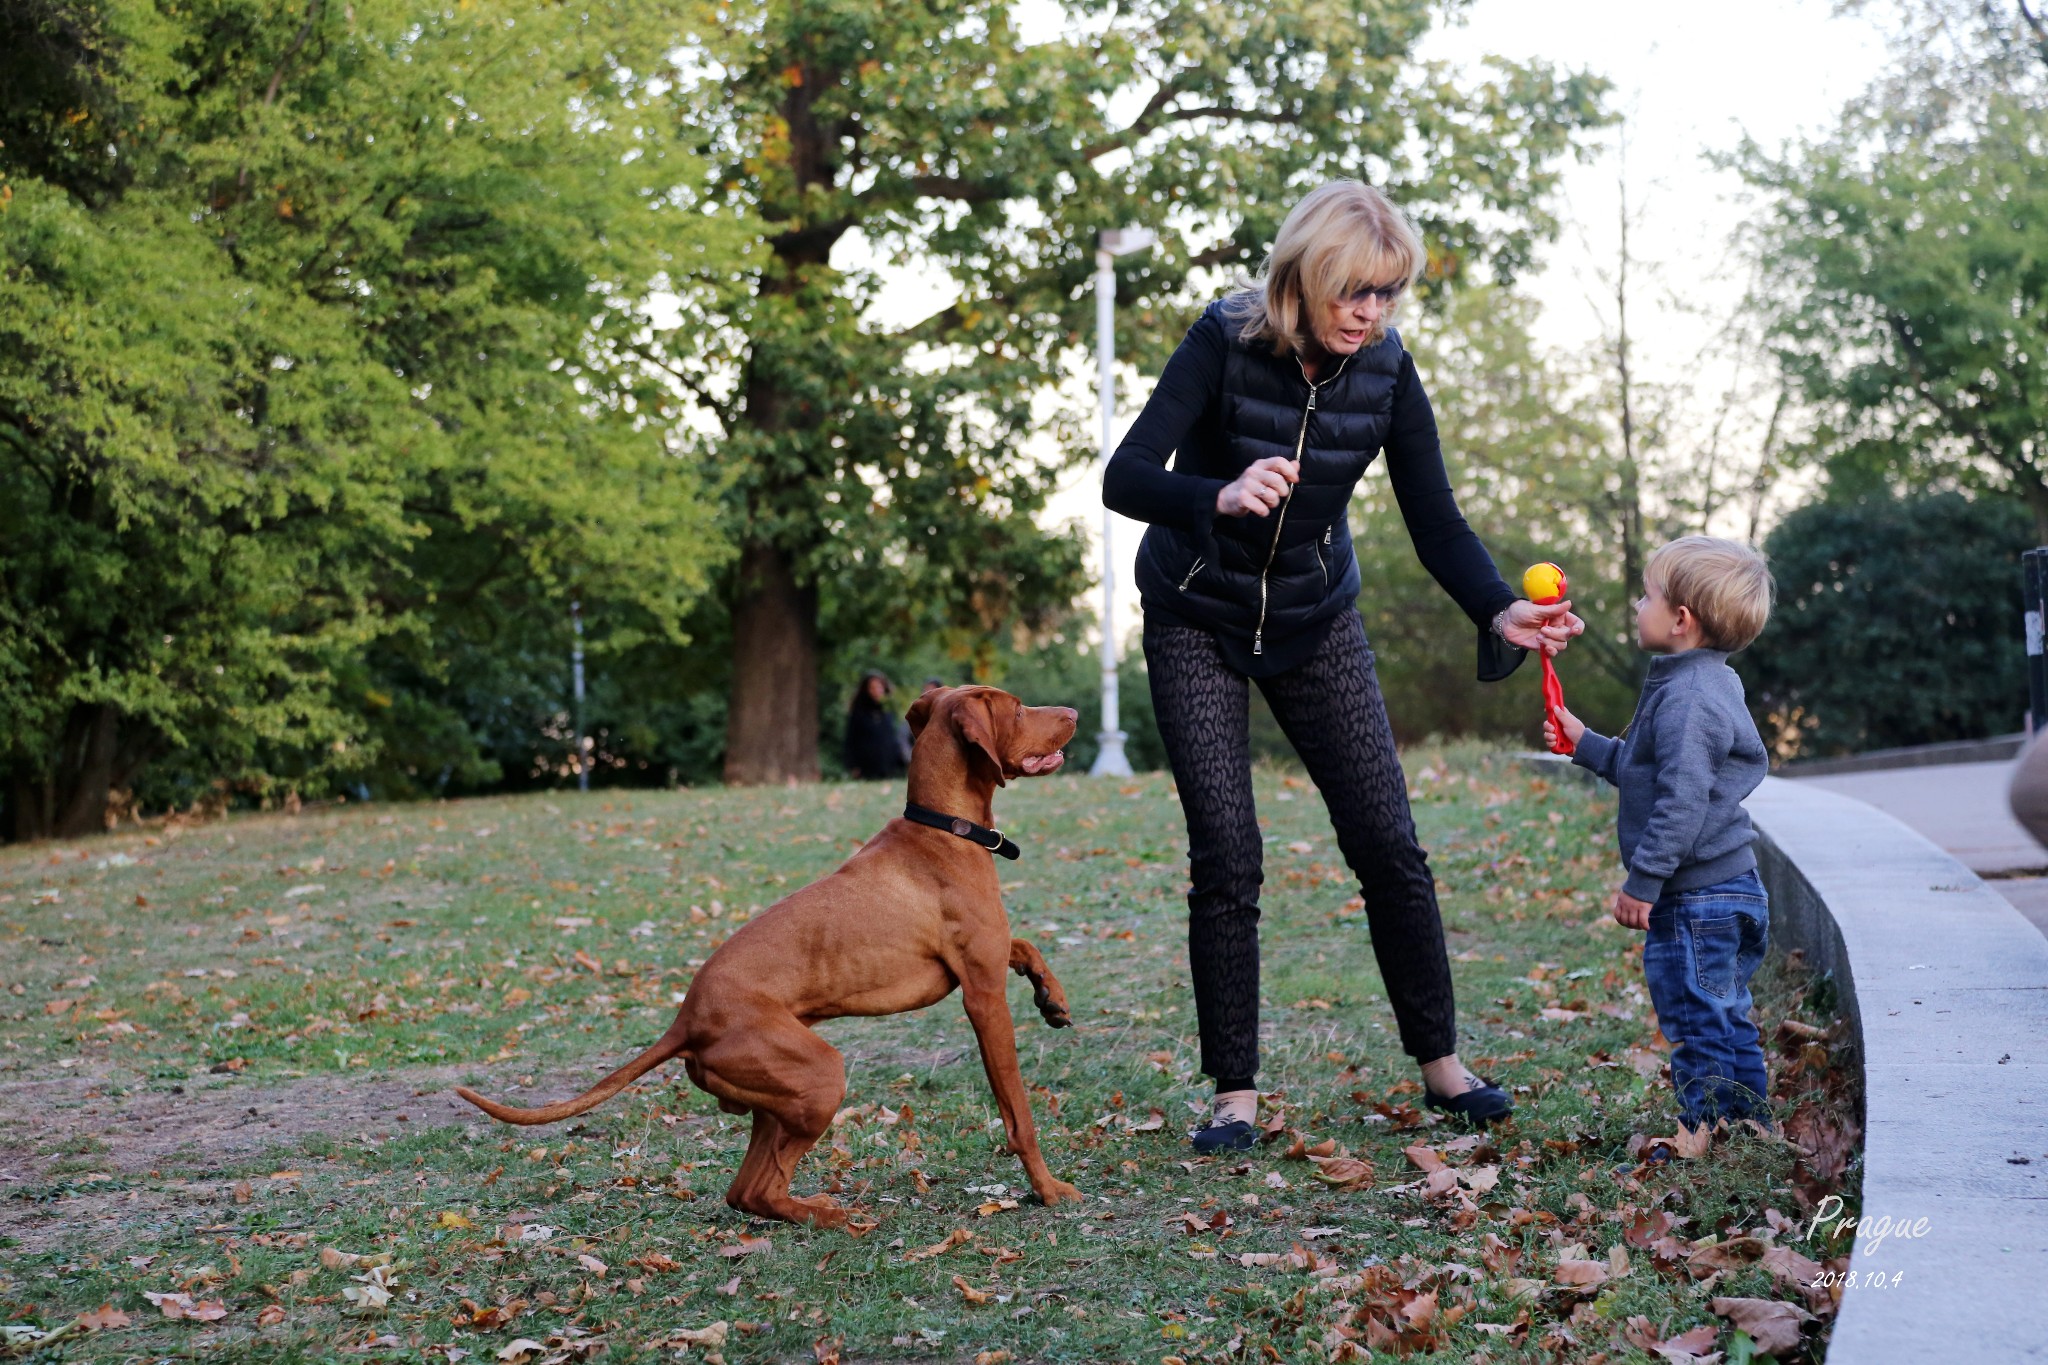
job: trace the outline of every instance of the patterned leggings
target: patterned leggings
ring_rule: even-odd
[[[1403,1049],[1421,1063],[1456,1051],[1453,988],[1433,877],[1413,826],[1405,781],[1359,615],[1347,610],[1332,625],[1315,654],[1293,670],[1258,682],[1273,712],[1326,801],[1344,858],[1360,880],[1375,955],[1394,1012]],[[1179,791],[1190,839],[1189,950],[1204,1070],[1222,1090],[1251,1088],[1258,1061],[1259,965],[1258,926],[1263,849],[1251,782],[1247,678],[1226,665],[1210,632],[1147,620],[1143,641],[1157,720]]]

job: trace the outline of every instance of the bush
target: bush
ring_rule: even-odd
[[[1815,503],[1792,512],[1765,541],[1780,595],[1770,624],[1755,646],[1736,659],[1761,729],[1783,759],[1989,736],[2020,729],[2028,700],[2020,553],[2031,544],[2032,522],[2018,502],[1943,493],[1899,499],[1881,496]]]

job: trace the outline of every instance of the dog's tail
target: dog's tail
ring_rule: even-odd
[[[455,1087],[458,1095],[490,1116],[504,1122],[521,1125],[548,1124],[572,1117],[595,1107],[618,1093],[643,1075],[685,1050],[689,1040],[689,1027],[681,1014],[658,1040],[637,1057],[576,1098],[540,1108],[516,1108],[497,1103],[465,1087]]]

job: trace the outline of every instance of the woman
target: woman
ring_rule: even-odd
[[[845,727],[842,756],[848,775],[856,779],[892,779],[908,770],[908,728],[885,703],[894,690],[890,680],[879,671],[864,674],[851,699]]]
[[[1444,469],[1430,406],[1411,359],[1385,319],[1426,260],[1415,227],[1376,189],[1342,180],[1310,192],[1284,220],[1261,280],[1211,305],[1189,331],[1105,473],[1104,501],[1111,509],[1149,523],[1135,571],[1145,611],[1143,639],[1157,719],[1179,790],[1190,838],[1189,948],[1204,1069],[1217,1086],[1210,1118],[1192,1139],[1200,1151],[1249,1147],[1255,1136],[1262,842],[1253,802],[1248,736],[1248,680],[1255,680],[1327,803],[1344,857],[1361,881],[1374,949],[1406,1051],[1421,1064],[1426,1104],[1479,1123],[1511,1112],[1509,1095],[1464,1067],[1457,1054],[1452,983],[1432,875],[1414,830],[1405,784],[1356,603],[1361,580],[1344,515],[1358,480],[1381,448],[1406,528],[1422,563],[1479,628],[1479,678],[1505,678],[1531,647],[1557,652],[1584,627],[1566,603],[1540,607],[1516,597],[1459,511]]]

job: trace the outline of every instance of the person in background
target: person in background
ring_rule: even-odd
[[[887,780],[901,776],[908,770],[909,728],[887,703],[895,689],[885,674],[873,670],[862,676],[850,703],[845,729],[842,756],[849,777],[860,780]]]

